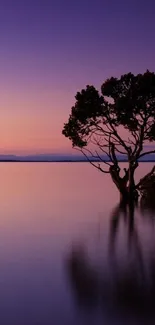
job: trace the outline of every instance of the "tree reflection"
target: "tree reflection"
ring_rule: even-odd
[[[147,250],[147,247],[142,247],[144,246],[141,240],[139,230],[137,226],[135,213],[136,211],[140,212],[142,222],[146,214],[148,217],[149,205],[147,208],[147,214],[143,206],[129,206],[120,204],[111,213],[109,240],[108,250],[109,256],[108,262],[109,264],[108,268],[103,266],[103,269],[99,271],[91,262],[87,253],[82,247],[74,247],[67,261],[67,268],[72,287],[78,302],[83,307],[95,307],[99,305],[103,309],[115,311],[118,314],[131,315],[137,319],[150,321],[151,319],[155,320],[155,244],[152,242],[152,250]],[[120,230],[121,228],[121,224],[123,224],[127,241],[127,248],[125,257],[120,259],[118,257],[119,253],[116,248]],[[155,212],[151,209],[148,221],[152,222]]]
[[[98,301],[98,289],[97,278],[97,274],[94,269],[90,266],[88,261],[86,252],[81,248],[80,247],[76,247],[76,248],[72,250],[71,254],[68,259],[67,263],[68,269],[69,274],[72,285],[75,291],[78,305],[88,307],[95,307]]]

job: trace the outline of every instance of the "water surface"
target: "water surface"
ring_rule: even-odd
[[[3,325],[21,325],[82,324],[108,324],[112,325],[124,323],[128,324],[142,324],[142,320],[151,325],[154,314],[149,310],[150,320],[144,314],[141,320],[139,316],[140,312],[134,309],[130,301],[126,301],[124,306],[125,296],[129,295],[128,288],[135,285],[137,271],[139,277],[145,277],[140,280],[140,289],[147,281],[147,289],[152,280],[150,273],[150,264],[152,274],[155,270],[153,263],[155,254],[155,244],[154,211],[146,210],[137,208],[133,211],[127,211],[118,206],[119,196],[108,175],[102,174],[87,163],[0,163],[0,170],[0,263],[0,318]],[[152,163],[142,163],[136,176],[137,180],[152,168]],[[116,293],[117,287],[124,288],[127,292]],[[130,279],[131,273],[136,275],[134,279]],[[142,306],[144,301],[139,301]]]

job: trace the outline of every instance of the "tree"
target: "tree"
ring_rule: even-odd
[[[75,104],[71,109],[71,113],[67,123],[65,123],[62,133],[72,141],[72,146],[81,151],[91,164],[103,173],[109,173],[111,176],[121,195],[121,198],[125,200],[132,200],[136,199],[141,183],[135,184],[134,174],[137,167],[139,159],[147,155],[155,152],[155,150],[145,150],[146,144],[155,141],[155,73],[147,71],[143,74],[134,75],[130,73],[123,75],[119,79],[112,77],[106,80],[101,87],[101,95],[95,87],[89,85],[76,94],[75,98],[76,100]],[[120,176],[121,170],[118,157],[121,154],[128,162],[128,168],[124,170],[124,176]]]

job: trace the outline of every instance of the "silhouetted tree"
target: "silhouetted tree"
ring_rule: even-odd
[[[120,193],[123,199],[137,199],[137,193],[140,184],[135,184],[134,175],[135,171],[138,166],[138,160],[148,154],[154,153],[155,150],[144,152],[144,144],[155,140],[155,73],[147,71],[143,74],[134,75],[130,73],[123,75],[118,79],[113,77],[105,81],[101,88],[101,95],[94,87],[89,85],[76,94],[75,98],[76,100],[75,104],[71,109],[71,113],[68,121],[64,126],[62,133],[72,141],[72,146],[82,152],[90,163],[103,173],[110,173],[112,178]],[[123,178],[120,175],[120,170],[118,158],[119,153],[128,159],[128,167]],[[103,167],[103,162],[106,166],[106,168]]]

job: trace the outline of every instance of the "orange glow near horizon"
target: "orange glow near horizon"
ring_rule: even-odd
[[[61,134],[64,122],[68,119],[71,104],[62,93],[62,99],[58,93],[45,94],[39,93],[28,94],[24,96],[24,94],[18,93],[11,97],[11,91],[8,97],[6,93],[0,94],[1,98],[1,103],[0,134],[1,141],[0,144],[0,154],[32,154],[64,152],[71,152],[71,143]]]
[[[100,92],[102,83],[109,77],[118,77],[131,71],[134,74],[144,73],[147,69],[154,72],[154,57],[155,47],[152,41],[154,37],[154,7],[146,3],[139,8],[138,2],[129,6],[122,0],[118,3],[114,0],[111,7],[103,1],[92,1],[89,6],[85,1],[64,2],[60,5],[59,1],[21,1],[11,1],[2,1],[0,10],[1,36],[0,61],[1,65],[0,78],[0,154],[16,154],[57,153],[72,153],[72,143],[62,135],[63,124],[68,120],[71,108],[75,102],[74,95],[88,85],[94,85]],[[147,23],[144,25],[144,15]]]

